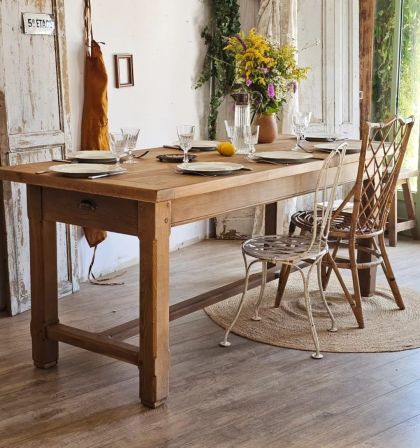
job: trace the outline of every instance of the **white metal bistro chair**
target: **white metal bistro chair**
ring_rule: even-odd
[[[234,326],[242,310],[248,286],[251,267],[255,264],[261,262],[262,266],[261,289],[252,320],[260,321],[259,309],[263,298],[267,277],[267,267],[269,263],[277,265],[285,265],[294,266],[300,273],[303,280],[305,303],[312,336],[316,352],[312,354],[312,358],[319,359],[323,357],[320,351],[320,347],[312,312],[309,288],[309,282],[312,271],[316,266],[317,270],[319,289],[324,304],[331,320],[331,327],[329,331],[333,332],[337,331],[334,317],[329,307],[322,287],[321,270],[321,260],[328,251],[328,234],[337,188],[346,151],[348,145],[343,143],[333,150],[325,160],[318,177],[314,199],[314,216],[319,217],[314,221],[312,234],[308,235],[289,236],[285,235],[276,235],[256,237],[245,241],[242,245],[242,253],[244,261],[246,274],[243,292],[235,317],[225,333],[224,339],[220,342],[220,346],[227,347],[231,345],[228,339],[229,334]],[[304,267],[300,266],[301,261],[310,266],[305,276]],[[337,166],[335,172],[329,169]],[[248,256],[253,260],[248,262]]]

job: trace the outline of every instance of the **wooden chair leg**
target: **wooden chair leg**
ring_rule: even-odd
[[[405,306],[397,283],[392,269],[386,249],[384,236],[383,234],[378,236],[378,240],[382,258],[383,258],[382,268],[392,291],[393,295],[398,307],[402,310],[404,310]]]
[[[359,326],[359,328],[364,329],[364,322],[362,306],[361,297],[361,290],[359,280],[359,275],[357,267],[357,256],[354,242],[350,241],[349,244],[350,268],[352,273],[353,287],[354,292],[353,296],[355,304],[352,308],[354,314]]]
[[[341,240],[339,238],[333,247],[332,253],[329,253],[329,258],[328,256],[325,260],[333,260],[333,264],[329,262],[330,266],[326,267],[324,262],[323,265],[322,285],[325,292],[327,289],[331,275],[333,269],[333,265],[334,264],[335,266],[335,261],[334,261],[337,255],[339,248]]]
[[[342,288],[346,298],[352,308],[356,305],[343,279],[334,259],[333,258],[329,252],[325,256],[328,264],[331,265],[331,270],[333,270]]]
[[[407,219],[410,221],[416,221],[416,214],[414,201],[409,182],[409,180],[402,184],[402,190],[404,198],[404,201],[407,213]],[[411,234],[414,239],[418,239],[418,234],[417,225],[411,229]]]
[[[389,244],[392,248],[397,246],[397,222],[398,224],[397,215],[397,194],[394,194],[392,202],[392,205],[390,210],[388,219],[387,230]]]
[[[280,273],[277,292],[275,302],[275,307],[279,308],[285,290],[290,273],[291,269],[291,265],[283,264]]]

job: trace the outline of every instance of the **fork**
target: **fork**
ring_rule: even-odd
[[[133,155],[134,158],[141,158],[145,156],[149,153],[149,150],[148,150],[143,153],[139,155]]]

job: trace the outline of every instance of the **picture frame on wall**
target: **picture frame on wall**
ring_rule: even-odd
[[[114,57],[115,74],[115,78],[116,88],[130,87],[135,85],[134,84],[133,54],[115,54]]]

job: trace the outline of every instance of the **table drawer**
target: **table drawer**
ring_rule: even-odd
[[[88,226],[125,234],[138,235],[138,202],[133,200],[115,198],[84,193],[59,190],[48,188],[43,188],[42,198],[43,210],[43,216],[45,220],[60,222],[82,226]]]

